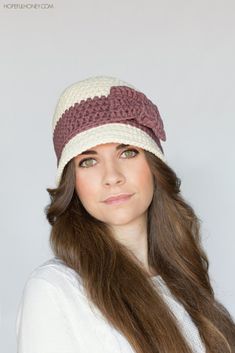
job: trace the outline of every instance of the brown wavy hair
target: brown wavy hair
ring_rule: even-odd
[[[80,275],[88,298],[100,311],[113,327],[123,334],[137,353],[188,353],[192,352],[176,323],[176,319],[163,299],[149,276],[133,253],[115,239],[111,231],[105,223],[96,219],[85,210],[75,190],[75,168],[73,158],[65,167],[58,188],[47,189],[50,196],[50,203],[45,209],[47,219],[51,225],[50,245],[54,254]],[[198,328],[200,336],[206,348],[206,353],[235,353],[235,324],[227,309],[215,298],[208,274],[209,262],[201,244],[200,233],[200,220],[195,214],[193,208],[185,201],[180,192],[181,181],[169,166],[153,154],[144,150],[145,156],[154,177],[154,191],[153,198],[148,210],[147,232],[148,236],[148,263],[164,280],[172,293],[185,308]]]

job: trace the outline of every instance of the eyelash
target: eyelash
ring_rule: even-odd
[[[139,154],[139,151],[135,149],[127,149],[122,152],[123,153],[124,153],[128,151],[133,151],[137,154],[134,156],[129,158],[132,158],[137,157],[135,156]],[[79,167],[84,168],[90,168],[88,167],[82,167],[82,163],[88,160],[95,159],[93,158],[88,158],[81,160],[79,164]]]

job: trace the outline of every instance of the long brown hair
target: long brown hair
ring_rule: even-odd
[[[50,237],[50,245],[55,255],[80,275],[88,298],[100,311],[105,319],[124,335],[137,353],[187,353],[192,352],[177,325],[176,320],[151,279],[131,251],[115,239],[107,225],[96,219],[86,211],[79,199],[75,190],[75,172],[73,159],[65,166],[59,187],[48,190],[51,202],[45,209],[46,216],[52,227]],[[207,353],[235,353],[235,324],[229,313],[222,304],[217,301],[210,283],[208,272],[209,263],[201,244],[200,235],[200,222],[190,205],[186,203],[180,192],[181,181],[169,166],[150,152],[144,151],[146,159],[154,177],[154,195],[148,210],[148,263],[163,279],[172,293],[185,308],[198,328],[200,336],[206,348]]]

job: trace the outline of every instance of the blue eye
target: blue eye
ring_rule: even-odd
[[[84,168],[88,168],[94,165],[94,164],[87,165],[86,162],[93,160],[96,160],[93,158],[87,158],[80,161],[79,166],[79,167]],[[131,155],[130,153],[127,154],[127,158],[134,158],[138,153],[139,155],[139,151],[138,151],[135,149],[128,149],[124,151],[123,150],[122,154],[129,152],[133,152],[132,153],[134,152],[134,156],[133,154]],[[81,164],[86,163],[83,165]],[[129,154],[129,157],[128,155]]]

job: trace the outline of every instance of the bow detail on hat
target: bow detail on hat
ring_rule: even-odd
[[[82,132],[105,124],[120,123],[124,122],[127,124],[133,125],[143,130],[149,134],[161,148],[159,139],[165,141],[166,139],[163,123],[158,110],[157,106],[152,103],[143,93],[127,86],[112,86],[108,95],[97,96],[76,102],[71,106],[65,110],[55,127],[53,136],[54,146],[58,160],[59,160],[63,149],[70,139]]]
[[[164,141],[166,140],[166,135],[164,130],[164,126],[160,114],[156,105],[151,102],[143,93],[129,87],[125,86],[115,86],[111,87],[109,96],[107,97],[109,101],[109,106],[110,118],[113,119],[117,118],[121,121],[126,120],[131,120],[135,121],[139,124],[148,128],[152,130],[155,135],[160,139]]]

